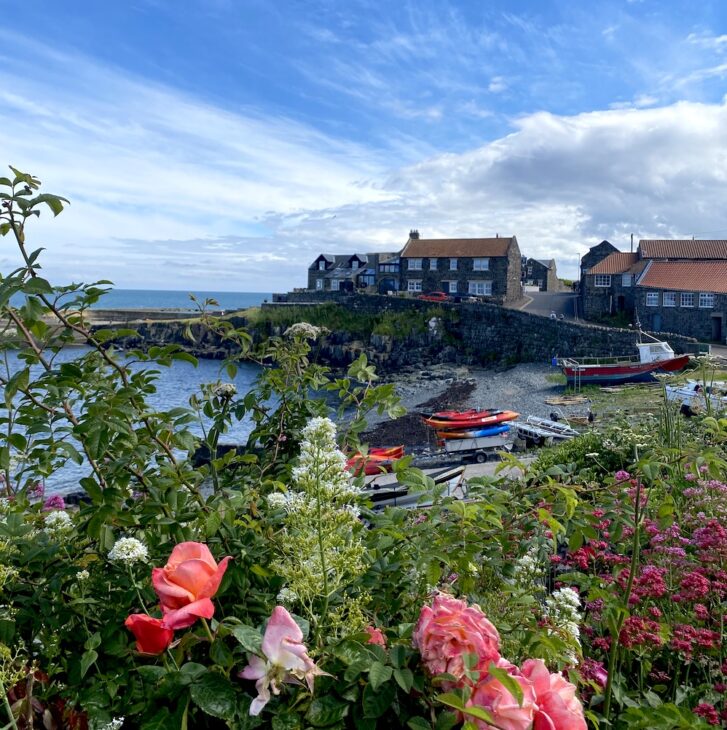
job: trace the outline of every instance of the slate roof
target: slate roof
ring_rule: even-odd
[[[639,242],[639,248],[642,258],[659,259],[694,259],[699,260],[712,259],[727,260],[727,240],[708,240],[674,239],[661,240],[653,239],[644,239]]]
[[[401,254],[401,258],[435,258],[439,257],[458,258],[490,257],[494,258],[507,256],[509,246],[513,243],[514,237],[500,237],[498,238],[469,238],[447,239],[409,239]]]
[[[727,294],[727,260],[723,261],[651,261],[637,283],[638,286],[678,291],[709,292]]]
[[[544,260],[537,259],[533,259],[531,260],[535,261],[541,265],[548,269],[551,269],[555,267],[555,261],[554,259]]]

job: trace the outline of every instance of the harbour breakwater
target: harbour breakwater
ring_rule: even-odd
[[[522,362],[549,362],[552,358],[569,356],[604,357],[636,353],[637,332],[570,321],[556,320],[522,311],[482,303],[434,304],[412,299],[374,295],[300,292],[277,297],[278,301],[263,305],[255,316],[226,316],[233,326],[246,328],[258,344],[271,336],[279,336],[294,321],[307,321],[330,328],[313,350],[317,361],[337,369],[344,368],[363,353],[383,373],[394,373],[404,369],[427,367],[437,363],[465,365],[504,366]],[[135,328],[138,335],[122,339],[121,346],[146,348],[155,345],[178,344],[197,357],[220,359],[235,355],[234,347],[199,322],[187,320],[147,321],[126,324]],[[678,353],[696,351],[697,342],[694,338],[660,333]]]

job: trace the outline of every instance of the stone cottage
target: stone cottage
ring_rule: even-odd
[[[333,255],[321,253],[308,268],[308,289],[318,291],[349,291],[365,289],[369,287],[378,287],[382,279],[391,279],[386,282],[389,289],[398,287],[398,253],[378,253]],[[395,272],[393,276],[388,273],[389,269]]]
[[[521,274],[521,256],[516,237],[429,239],[420,238],[418,231],[411,231],[409,239],[400,255],[401,267],[400,275],[401,289],[412,294],[442,292],[455,296],[473,296],[497,303],[508,303],[517,301],[522,297]]]
[[[528,258],[525,262],[523,273],[523,281],[526,286],[538,286],[540,291],[547,291],[554,292],[559,290],[559,283],[557,274],[556,263],[554,259],[542,260]]]

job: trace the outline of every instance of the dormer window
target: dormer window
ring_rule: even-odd
[[[359,267],[359,261],[356,259],[352,259],[351,262],[351,269],[358,269]]]
[[[318,269],[321,270],[325,270],[326,268],[326,261],[323,259],[318,262]]]

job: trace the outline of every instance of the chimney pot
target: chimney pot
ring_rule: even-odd
[[[411,229],[410,231],[409,238],[412,239],[419,239],[419,231],[415,229]]]

